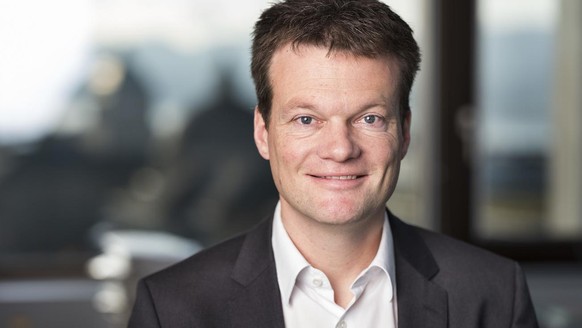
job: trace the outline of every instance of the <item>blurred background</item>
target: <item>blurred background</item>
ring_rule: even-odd
[[[0,0],[0,305],[0,327],[125,328],[137,279],[254,225],[273,210],[277,197],[267,163],[258,156],[252,138],[252,109],[256,102],[249,71],[250,35],[254,21],[269,3],[265,0],[55,0],[46,2],[29,0]],[[413,142],[403,166],[397,191],[387,205],[406,221],[439,231],[519,261],[525,269],[540,322],[544,328],[582,328],[582,130],[582,2],[574,0],[386,0],[412,26],[423,53],[422,70],[413,89]]]

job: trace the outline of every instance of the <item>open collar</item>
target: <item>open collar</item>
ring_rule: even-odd
[[[282,298],[283,302],[290,302],[292,295],[296,286],[297,279],[300,273],[311,266],[294,244],[285,229],[281,217],[281,210],[279,202],[274,213],[273,224],[272,243],[277,271],[278,282],[281,290]],[[378,267],[387,275],[392,286],[392,291],[395,291],[395,283],[396,279],[393,240],[391,229],[388,219],[388,213],[386,212],[384,219],[383,229],[378,251],[368,267],[363,272],[367,271],[372,267]]]

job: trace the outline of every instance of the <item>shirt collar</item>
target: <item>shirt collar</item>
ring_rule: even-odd
[[[302,255],[293,243],[283,225],[281,216],[280,201],[275,208],[273,223],[272,244],[276,267],[278,281],[283,299],[289,303],[296,281],[297,277],[302,270],[310,266],[306,259]]]
[[[292,241],[286,231],[282,222],[281,216],[280,201],[276,207],[274,215],[273,223],[272,244],[277,272],[277,277],[283,299],[287,302],[290,301],[296,282],[297,277],[301,271],[311,266],[301,254]],[[379,267],[389,277],[393,292],[395,294],[395,269],[393,239],[387,212],[385,212],[383,230],[378,251],[368,268],[362,272],[366,272],[372,267]]]
[[[377,254],[372,261],[369,267],[373,267],[375,266],[381,268],[390,278],[391,282],[394,288],[395,276],[395,269],[394,252],[393,239],[391,229],[388,218],[387,212],[385,212],[384,219],[382,236],[381,239]]]

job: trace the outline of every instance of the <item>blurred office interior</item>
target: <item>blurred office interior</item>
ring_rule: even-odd
[[[267,162],[258,157],[252,138],[252,110],[256,101],[248,67],[251,25],[270,1],[262,0],[99,0],[3,0],[0,4],[0,246],[0,326],[11,328],[112,328],[125,327],[137,279],[248,228],[272,212],[277,197]],[[582,328],[582,130],[582,2],[575,0],[386,0],[413,28],[423,54],[422,68],[413,91],[412,145],[403,165],[397,190],[387,206],[406,221],[447,234],[519,261],[525,269],[540,323],[543,328]]]

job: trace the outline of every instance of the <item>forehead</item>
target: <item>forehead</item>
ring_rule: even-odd
[[[392,99],[396,90],[399,73],[399,67],[397,61],[389,57],[370,58],[361,56],[357,56],[347,52],[329,52],[328,48],[311,46],[302,46],[294,47],[287,45],[278,49],[273,56],[269,71],[269,76],[274,98],[279,98],[291,93],[312,92],[316,90],[318,92],[329,91],[328,93],[340,92],[342,91],[355,93],[360,91],[381,92],[383,97]]]
[[[294,45],[290,43],[286,43],[275,50],[271,59],[269,67],[269,72],[273,71],[273,66],[278,66],[279,64],[288,65],[295,63],[300,65],[309,62],[317,61],[322,64],[327,63],[354,62],[352,63],[372,62],[381,63],[393,70],[393,74],[399,71],[398,61],[389,55],[374,57],[363,56],[354,54],[348,51],[331,50],[327,47],[300,44]]]

